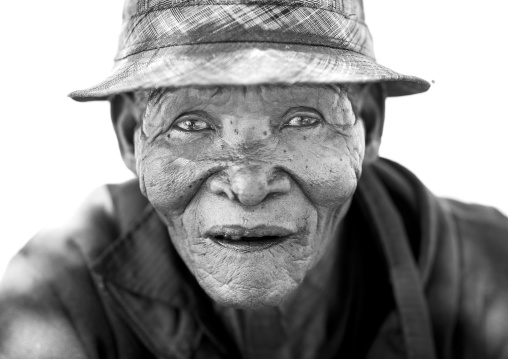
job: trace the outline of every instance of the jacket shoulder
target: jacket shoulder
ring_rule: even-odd
[[[103,325],[105,320],[93,281],[88,270],[89,259],[113,238],[116,230],[113,219],[113,205],[108,187],[101,187],[93,192],[68,223],[60,227],[41,231],[12,259],[0,284],[0,358],[94,358],[94,342],[100,337],[108,337],[107,325]],[[92,337],[87,333],[97,333],[97,337]]]
[[[508,219],[505,215],[495,208],[477,204],[471,204],[449,199],[441,199],[447,206],[450,212],[461,225],[465,225],[474,235],[479,230],[489,230],[485,234],[488,236],[501,237],[505,238],[508,233]]]
[[[459,333],[460,341],[456,346],[468,347],[470,358],[508,358],[508,218],[496,209],[486,206],[467,204],[452,200],[446,200],[446,205],[456,225],[460,262],[460,276],[461,288],[459,316],[457,329]]]
[[[484,269],[489,272],[497,278],[504,281],[508,284],[508,218],[495,208],[472,204],[467,204],[452,200],[446,200],[449,211],[456,224],[457,232],[461,248],[462,260],[462,265],[465,270],[470,270],[477,273],[482,273]]]

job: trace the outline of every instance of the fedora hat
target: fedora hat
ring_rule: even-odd
[[[316,83],[329,84],[381,82],[385,84],[387,96],[398,96],[425,92],[431,86],[428,82],[419,78],[400,74],[377,63],[374,55],[372,38],[365,20],[362,0],[126,0],[123,15],[123,25],[117,54],[111,75],[96,86],[73,92],[69,96],[77,101],[102,100],[121,92],[168,87],[197,86]]]

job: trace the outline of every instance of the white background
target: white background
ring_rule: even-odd
[[[0,24],[1,103],[2,117],[0,151],[1,156],[0,197],[0,273],[11,256],[39,229],[63,220],[93,188],[107,182],[118,182],[130,177],[119,156],[113,131],[109,121],[109,106],[106,102],[76,103],[66,97],[67,92],[89,86],[105,77],[111,68],[121,23],[122,0],[52,1],[26,0],[5,2],[2,6],[2,20]],[[400,72],[419,76],[436,82],[427,94],[389,100],[382,155],[398,161],[416,173],[435,194],[496,206],[508,214],[508,192],[507,145],[508,125],[507,104],[508,24],[506,17],[508,6],[505,1],[485,2],[466,0],[365,0],[367,21],[374,36],[378,61]]]

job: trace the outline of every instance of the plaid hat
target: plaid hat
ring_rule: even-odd
[[[69,96],[78,101],[101,100],[118,93],[144,89],[190,86],[318,83],[330,84],[381,82],[385,83],[388,96],[408,95],[423,92],[430,87],[429,83],[419,78],[400,74],[377,63],[374,55],[372,37],[365,22],[362,0],[126,0],[123,16],[123,26],[112,74],[96,86],[83,90],[72,92]]]

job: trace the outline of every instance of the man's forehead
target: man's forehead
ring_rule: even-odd
[[[348,95],[353,89],[349,87],[336,85],[301,85],[283,86],[273,85],[243,86],[192,87],[173,89],[163,89],[152,92],[149,97],[149,107],[153,110],[168,112],[166,111],[187,111],[197,109],[219,109],[230,104],[235,104],[245,108],[254,103],[274,107],[284,107],[307,106],[326,109],[331,107],[342,106],[349,103]]]

